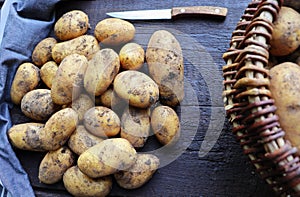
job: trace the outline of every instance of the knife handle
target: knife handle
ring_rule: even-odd
[[[181,16],[196,15],[207,15],[214,16],[225,17],[227,14],[227,8],[222,7],[206,6],[193,6],[189,7],[174,7],[171,12],[172,18],[175,17]]]

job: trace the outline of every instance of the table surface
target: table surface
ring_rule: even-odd
[[[183,50],[185,66],[186,99],[177,110],[181,118],[182,130],[182,139],[179,149],[184,147],[180,154],[174,153],[173,157],[168,158],[171,162],[158,169],[151,180],[141,188],[133,190],[124,190],[114,183],[110,196],[184,196],[273,196],[274,194],[266,183],[258,176],[248,158],[243,154],[240,146],[231,132],[230,125],[225,117],[221,96],[222,86],[222,74],[221,69],[224,64],[222,54],[228,49],[230,40],[231,34],[250,0],[222,0],[200,1],[192,0],[188,1],[172,0],[163,1],[159,0],[146,1],[132,0],[100,0],[98,1],[64,1],[58,4],[56,13],[58,17],[67,11],[74,9],[80,9],[88,13],[90,19],[91,33],[97,22],[107,17],[105,12],[139,9],[159,9],[177,6],[194,6],[198,5],[213,6],[223,6],[228,8],[228,13],[225,19],[210,17],[198,17],[180,18],[175,20],[145,21],[130,21],[136,26],[136,36],[134,41],[146,47],[149,38],[155,30],[164,29],[171,31],[179,40]],[[38,166],[43,154],[15,150],[24,168],[28,173],[33,187],[37,196],[70,196],[65,190],[61,182],[51,186],[39,183],[37,176]],[[150,138],[144,151],[153,150],[158,147],[156,140]],[[15,108],[12,112],[16,123],[22,119],[19,110]],[[206,154],[199,156],[200,146],[211,150]]]

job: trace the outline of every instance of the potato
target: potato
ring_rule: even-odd
[[[67,56],[76,53],[82,55],[84,55],[88,60],[92,58],[92,57],[96,52],[100,50],[100,45],[99,45],[97,40],[94,36],[90,35],[83,35],[76,38],[66,41],[55,44],[55,45],[52,49],[52,56],[53,60],[57,63],[59,63]]]
[[[37,121],[44,121],[49,119],[52,114],[53,114],[60,109],[60,106],[53,103],[51,96],[51,91],[48,89],[35,89],[25,94],[21,102],[21,110],[25,116]]]
[[[119,71],[120,67],[120,63],[118,54],[111,49],[107,48],[108,49],[103,49],[96,53],[93,57],[89,62],[84,78],[84,86],[88,93],[94,96],[98,96],[105,92],[109,87],[112,83],[112,82]]]
[[[57,38],[63,41],[75,38],[85,34],[87,31],[89,27],[89,20],[88,15],[84,12],[80,10],[74,10],[67,12],[60,17],[56,22],[54,26],[54,32]]]
[[[110,137],[115,136],[119,133],[120,129],[120,120],[117,114],[109,108],[101,106],[97,106],[90,109],[84,114],[84,118],[83,120],[85,128],[91,133],[96,136],[101,137]]]
[[[164,145],[175,142],[178,139],[180,135],[180,125],[179,118],[176,113],[173,109],[167,106],[158,106],[152,111],[151,118],[151,126],[156,137],[160,143]]]
[[[182,101],[184,97],[184,70],[183,57],[182,50],[180,44],[173,34],[165,30],[158,30],[152,34],[147,46],[146,53],[146,61],[148,65],[149,74],[155,82],[159,85],[160,99],[161,103],[165,105],[174,106],[178,105]]]
[[[142,186],[150,180],[158,168],[160,164],[159,158],[154,155],[150,154],[142,154],[142,153],[137,155],[137,159],[134,165],[132,166],[128,169],[124,171],[115,172],[114,177],[119,186],[126,189],[134,189],[138,188]]]
[[[68,56],[64,58],[64,59],[60,64],[55,76],[52,82],[51,93],[52,98],[54,103],[61,105],[68,104],[72,102],[72,100],[75,100],[81,93],[83,89],[83,85],[84,75],[86,71],[88,64],[88,62],[85,56],[77,54],[72,54]]]
[[[78,155],[82,154],[84,151],[93,146],[103,141],[105,139],[96,136],[87,131],[83,125],[79,125],[70,137],[68,141],[68,145],[72,151]]]
[[[12,126],[8,131],[8,137],[10,141],[11,144],[15,147],[19,149],[31,151],[46,151],[43,146],[42,141],[40,137],[41,130],[45,127],[43,123],[22,123]]]
[[[107,176],[98,178],[97,179],[93,179],[84,174],[79,170],[78,166],[73,166],[66,171],[63,176],[63,182],[65,187],[68,192],[74,196],[81,197],[102,197],[107,196],[110,192],[112,188],[112,180],[111,176]]]
[[[279,117],[279,121],[282,128],[285,132],[285,137],[290,141],[292,145],[300,149],[300,125],[298,124],[300,116],[299,104],[300,92],[300,68],[297,64],[289,62],[285,62],[280,64],[273,67],[270,71],[270,88],[273,97],[275,101],[275,105],[277,108],[276,113]]]
[[[20,65],[17,70],[13,80],[10,92],[11,99],[14,104],[19,105],[20,105],[22,99],[25,94],[30,91],[36,88],[38,85],[40,81],[40,69],[33,64],[27,62]]]
[[[106,176],[115,173],[120,170],[125,170],[131,167],[135,163],[137,156],[136,150],[132,146],[126,139],[120,138],[110,138],[112,139],[107,139],[99,143],[88,149],[79,156],[78,161],[78,166],[81,171],[88,176],[92,178],[96,178]]]
[[[112,87],[109,87],[105,92],[96,98],[97,100],[98,98],[98,104],[96,102],[96,105],[100,105],[107,107],[111,109],[116,113],[119,115],[122,115],[123,113],[124,108],[128,106],[128,103],[124,100],[119,97],[115,92]]]
[[[38,177],[41,182],[47,184],[53,184],[61,180],[63,176],[67,169],[74,165],[75,161],[75,154],[67,147],[65,146],[53,151],[50,151],[45,155],[40,164],[39,167]]]
[[[41,130],[40,135],[43,144],[43,148],[46,150],[55,150],[63,146],[75,130],[78,123],[78,114],[73,109],[69,108],[65,108],[53,114],[45,124],[45,128]]]
[[[296,11],[293,9],[288,7],[282,6],[277,18],[277,19],[274,23],[274,27],[270,44],[271,47],[269,51],[271,55],[278,56],[283,56],[291,54],[293,52],[299,47],[300,43],[300,14]]]
[[[127,21],[121,19],[113,18],[106,18],[106,19],[99,21],[96,25],[94,32],[94,34],[97,39],[97,40],[106,45],[117,46],[115,45],[120,45],[126,43],[130,41],[134,38],[135,34],[135,29],[134,25]]]
[[[147,109],[143,109],[131,107],[128,107],[124,112],[121,118],[121,137],[127,139],[135,148],[139,148],[143,147],[147,140],[149,135],[150,129],[150,119],[149,110]]]
[[[72,102],[71,107],[73,109],[76,111],[79,117],[79,122],[82,122],[83,120],[84,114],[91,108],[95,106],[94,101],[86,94],[82,93],[76,100]]]
[[[52,37],[48,37],[40,41],[35,47],[32,53],[32,61],[35,65],[40,67],[41,66],[47,62],[51,60],[52,60],[52,49],[57,42],[57,40],[56,39]]]
[[[158,100],[159,96],[159,91],[158,86],[150,77],[145,74],[141,72],[132,70],[127,70],[129,71],[124,71],[120,73],[115,77],[114,84],[114,90],[120,98],[124,99],[129,102],[129,105],[136,107],[142,108],[146,108],[153,104]]]
[[[47,62],[41,67],[40,72],[40,76],[42,80],[45,84],[47,87],[51,89],[52,86],[52,82],[55,76],[58,69],[58,64],[57,66],[56,62],[53,61],[49,61]]]
[[[145,58],[144,59],[145,54],[144,50],[141,45],[140,45],[136,43],[126,43],[120,50],[119,55],[121,66],[123,69],[128,70],[136,70],[140,69],[143,65]]]

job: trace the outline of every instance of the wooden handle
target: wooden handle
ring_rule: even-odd
[[[214,16],[225,17],[227,14],[227,8],[222,7],[206,6],[193,6],[191,7],[176,7],[172,8],[172,17],[182,16],[195,15],[209,15]]]

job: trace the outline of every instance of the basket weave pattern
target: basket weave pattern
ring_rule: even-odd
[[[268,183],[279,196],[300,196],[300,164],[297,149],[290,144],[284,137],[285,133],[280,126],[278,117],[275,113],[276,107],[272,98],[272,94],[269,89],[269,72],[268,67],[269,51],[269,42],[272,37],[273,24],[284,1],[270,0],[253,0],[249,4],[233,32],[229,50],[222,55],[226,63],[223,67],[224,86],[223,95],[224,103],[228,118],[232,125],[232,130],[243,149],[244,152],[249,158],[262,178]]]

